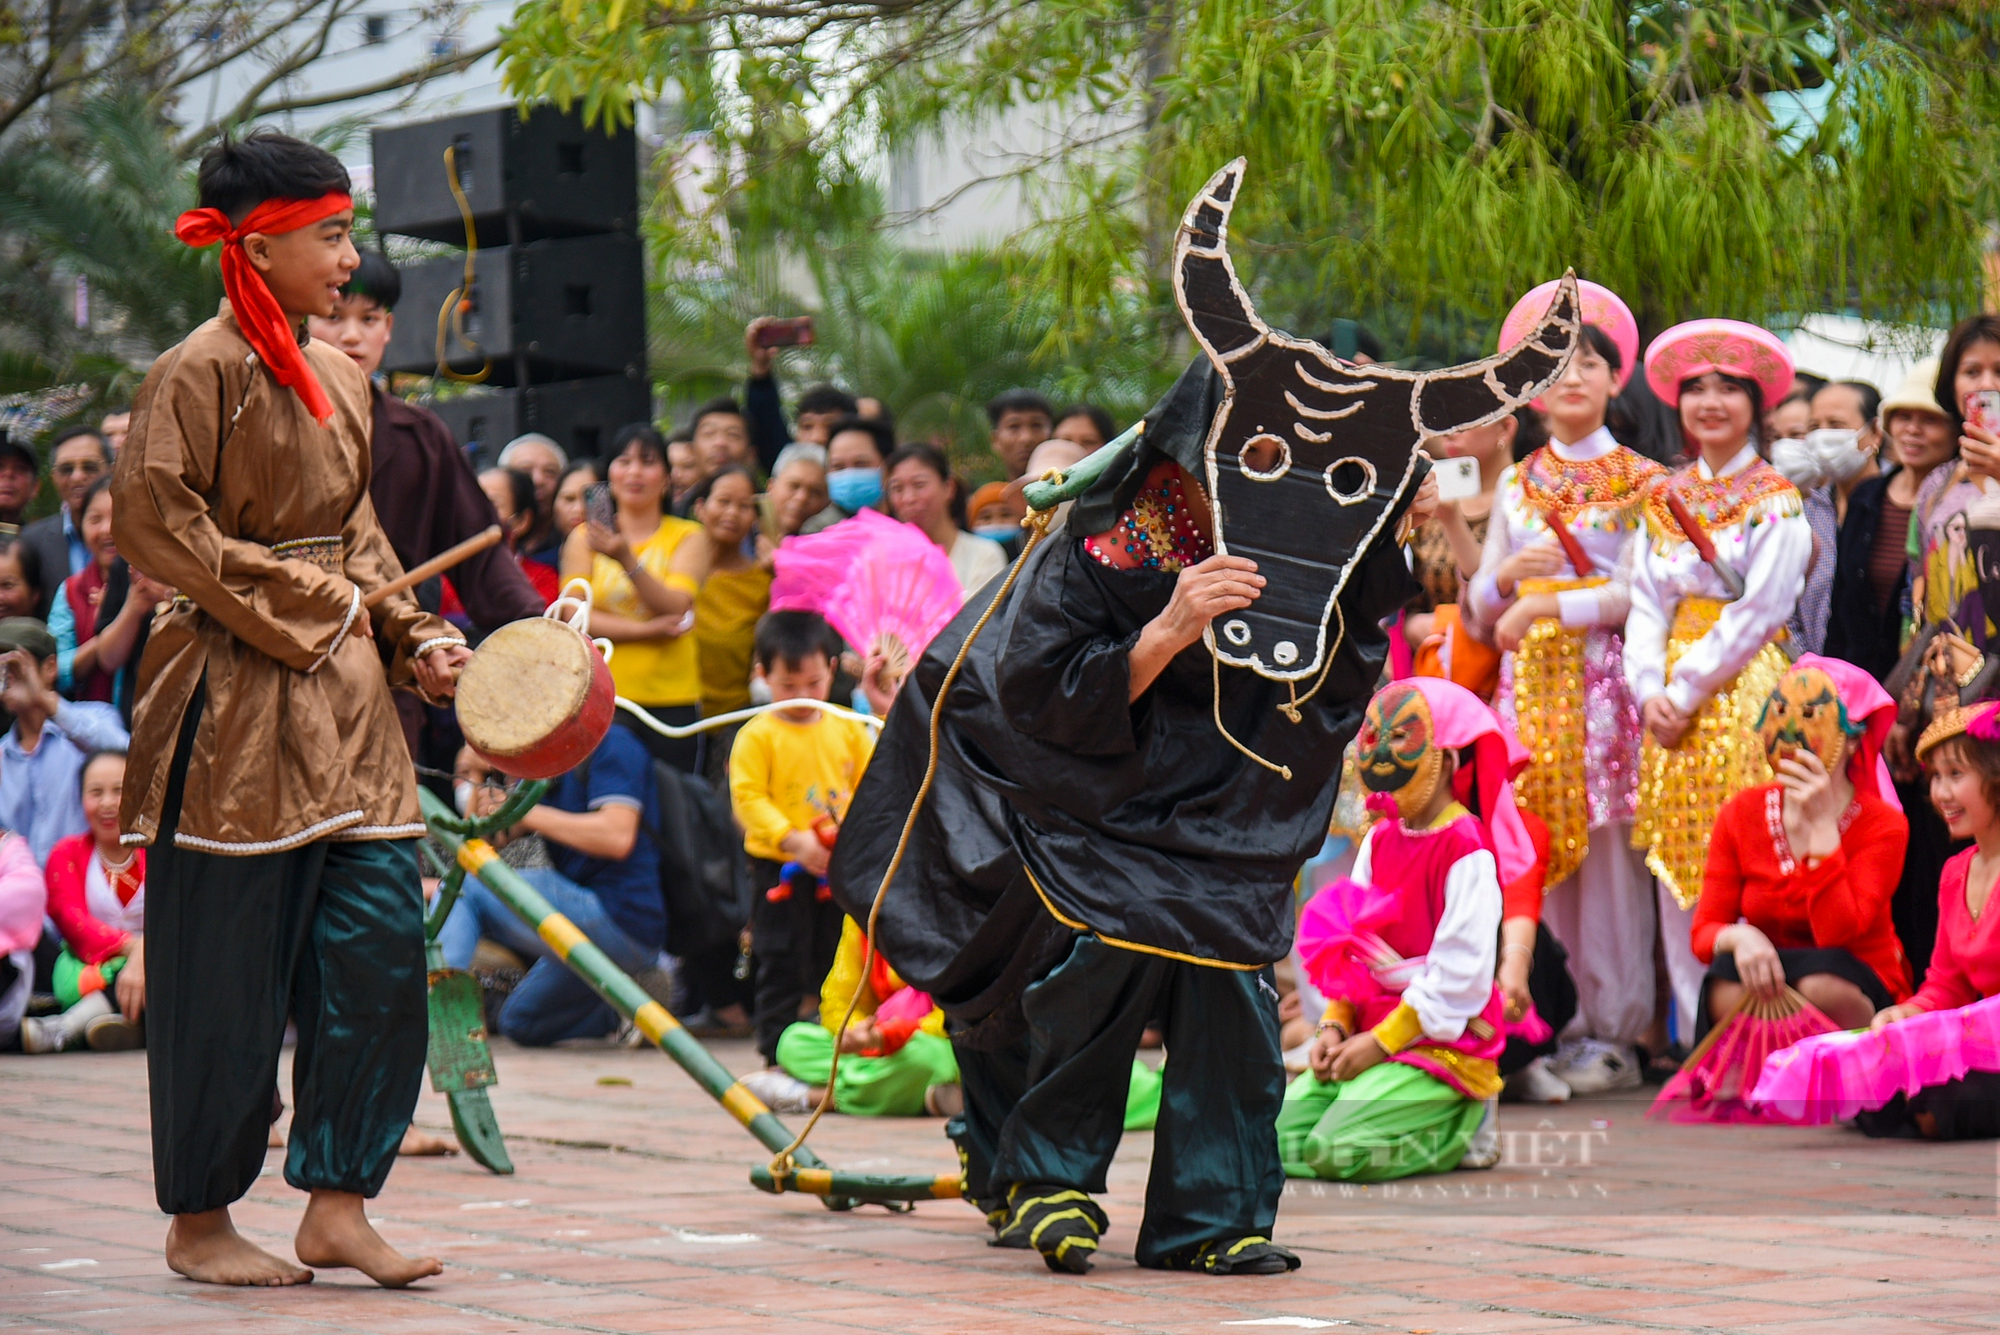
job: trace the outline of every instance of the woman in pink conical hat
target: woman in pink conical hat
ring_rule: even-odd
[[[1780,643],[1812,557],[1812,541],[1799,491],[1763,458],[1757,433],[1766,406],[1790,391],[1793,363],[1783,343],[1764,329],[1734,320],[1702,319],[1675,326],[1656,338],[1645,357],[1649,384],[1661,401],[1676,409],[1691,462],[1652,489],[1646,507],[1646,534],[1636,553],[1625,639],[1625,673],[1645,726],[1634,840],[1657,879],[1661,945],[1674,990],[1673,1038],[1684,1045],[1691,1041],[1704,968],[1691,947],[1691,913],[1702,887],[1709,838],[1725,802],[1746,788],[1772,782],[1756,722],[1771,691],[1790,665]]]
[[[1579,1007],[1553,1060],[1518,1073],[1509,1084],[1518,1096],[1543,1101],[1633,1087],[1642,1079],[1635,1045],[1653,1020],[1651,971],[1633,963],[1651,959],[1654,941],[1653,891],[1642,859],[1631,850],[1640,720],[1623,671],[1623,633],[1630,602],[1630,575],[1646,490],[1666,470],[1616,441],[1604,424],[1608,405],[1637,369],[1639,338],[1635,319],[1618,296],[1596,283],[1582,282],[1583,340],[1569,367],[1539,402],[1549,421],[1550,441],[1501,475],[1480,567],[1461,600],[1473,632],[1504,650],[1495,707],[1525,744],[1533,762],[1515,786],[1520,802],[1548,825],[1550,849],[1543,923],[1568,951]],[[1527,332],[1550,299],[1553,282],[1524,295],[1503,324],[1499,342],[1506,347]],[[1525,979],[1531,956],[1508,948],[1499,964],[1503,983]]]

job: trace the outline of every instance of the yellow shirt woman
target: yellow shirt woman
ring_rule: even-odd
[[[751,702],[749,686],[757,622],[769,606],[772,574],[758,565],[735,571],[713,570],[702,585],[695,601],[695,637],[698,648],[701,711],[705,718],[747,707]]]
[[[670,637],[617,643],[609,665],[618,694],[645,707],[668,707],[694,705],[702,695],[696,637],[690,632]],[[638,563],[663,584],[697,598],[700,588],[693,578],[669,569],[673,556],[684,542],[704,540],[700,525],[666,514],[654,534],[632,549]],[[640,598],[631,579],[617,561],[598,552],[591,563],[590,579],[595,607],[632,620],[648,620],[653,615]]]

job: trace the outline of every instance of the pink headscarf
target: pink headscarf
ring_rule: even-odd
[[[1850,776],[1857,790],[1879,798],[1899,811],[1903,809],[1881,750],[1898,714],[1895,701],[1871,675],[1856,666],[1843,660],[1807,653],[1794,662],[1795,669],[1818,668],[1833,680],[1849,722],[1862,725],[1864,730],[1856,742],[1856,754],[1849,764]]]
[[[1453,749],[1473,747],[1473,763],[1458,769],[1453,780],[1454,797],[1470,806],[1476,788],[1477,808],[1493,842],[1501,884],[1506,887],[1533,868],[1537,860],[1534,847],[1514,801],[1511,781],[1529,765],[1530,753],[1505,727],[1499,716],[1468,689],[1442,678],[1412,677],[1398,684],[1412,686],[1424,695],[1432,717],[1435,745]]]

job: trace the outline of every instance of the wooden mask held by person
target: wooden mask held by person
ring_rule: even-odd
[[[1583,320],[1575,277],[1561,279],[1544,316],[1518,342],[1481,361],[1424,372],[1341,361],[1320,345],[1270,328],[1254,310],[1229,260],[1226,228],[1245,173],[1245,160],[1239,158],[1212,176],[1185,214],[1173,256],[1174,289],[1182,314],[1223,381],[1222,399],[1204,443],[1202,477],[1217,519],[1215,550],[1254,559],[1269,584],[1254,605],[1211,626],[1210,642],[1220,662],[1278,680],[1307,681],[1322,673],[1329,650],[1328,628],[1340,590],[1396,505],[1421,477],[1417,447],[1421,439],[1474,429],[1511,413],[1553,383],[1575,348]]]

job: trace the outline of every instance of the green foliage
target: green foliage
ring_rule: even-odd
[[[758,242],[756,195],[795,200],[849,187],[865,155],[1015,109],[1096,115],[1070,150],[1020,166],[1040,221],[1010,249],[1019,301],[1056,303],[1036,350],[1071,359],[1139,293],[1136,333],[1162,349],[1171,341],[1163,270],[1182,205],[1216,166],[1242,152],[1252,160],[1233,245],[1264,314],[1277,324],[1310,332],[1338,314],[1369,318],[1399,350],[1454,356],[1487,348],[1498,316],[1524,289],[1570,265],[1622,292],[1649,328],[1707,313],[1778,322],[1816,308],[1929,324],[1975,307],[1985,226],[2000,213],[1995,156],[2000,150],[2000,8],[1982,0],[1495,0],[1037,0],[907,0],[798,5],[730,0],[696,9],[644,0],[524,0],[502,47],[508,86],[519,95],[577,99],[615,123],[639,100],[676,100],[728,167],[707,189],[717,235]]]
[[[1036,387],[1060,405],[1081,399],[1103,405],[1124,423],[1140,414],[1170,378],[1148,345],[1107,324],[1074,346],[1077,355],[1056,359],[1039,350],[1058,313],[1051,294],[1033,289],[999,257],[981,253],[941,256],[909,252],[864,232],[843,245],[806,251],[790,266],[769,254],[717,276],[670,280],[655,286],[653,344],[655,377],[674,417],[711,395],[740,390],[743,326],[756,314],[799,314],[810,296],[817,342],[780,357],[781,385],[793,392],[824,380],[882,398],[896,416],[900,437],[942,441],[969,477],[984,478],[995,466],[986,451],[985,402],[1007,388]],[[805,295],[786,289],[774,276],[782,269],[805,270]]]

